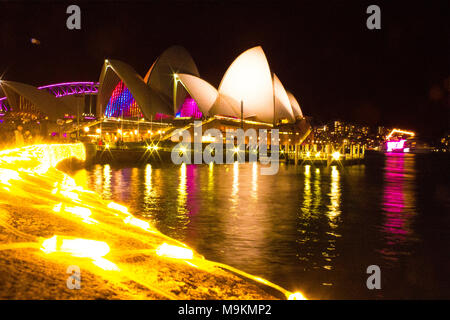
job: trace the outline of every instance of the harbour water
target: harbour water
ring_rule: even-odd
[[[160,231],[186,243],[210,260],[221,262],[267,279],[293,291],[301,291],[308,297],[318,299],[417,299],[450,298],[449,270],[450,220],[449,157],[444,154],[413,155],[409,154],[368,154],[363,164],[348,166],[315,167],[306,163],[297,166],[281,164],[277,175],[260,175],[260,164],[253,163],[222,165],[197,165],[147,164],[137,167],[114,167],[110,165],[94,165],[72,174],[77,183],[99,193],[105,198],[127,205],[134,214],[152,221]],[[365,272],[369,265],[378,265],[381,270],[381,290],[369,290],[365,284],[369,275]]]

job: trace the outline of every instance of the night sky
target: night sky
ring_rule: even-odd
[[[292,91],[300,103],[304,114],[312,117],[315,124],[337,119],[359,122],[374,126],[378,125],[395,126],[418,131],[422,137],[439,137],[449,130],[450,119],[449,106],[450,69],[449,34],[449,1],[306,1],[284,2],[250,1],[169,1],[125,2],[0,2],[0,73],[4,79],[28,83],[36,86],[67,81],[98,81],[104,58],[119,59],[130,64],[143,76],[160,53],[174,43],[183,46],[191,53],[199,69],[201,77],[217,87],[227,68],[241,52],[260,44],[267,55],[272,72],[276,73],[287,90]],[[66,6],[77,3],[81,8],[81,30],[67,30],[66,25]],[[366,25],[366,9],[369,4],[378,4],[381,9],[381,30],[367,30]],[[40,45],[32,44],[30,38],[39,39]]]

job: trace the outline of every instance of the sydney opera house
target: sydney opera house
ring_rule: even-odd
[[[157,133],[168,133],[176,128],[188,128],[195,119],[202,120],[206,128],[213,127],[224,131],[237,128],[280,128],[281,139],[291,142],[305,139],[309,132],[309,125],[295,96],[285,89],[279,78],[272,71],[262,48],[258,46],[247,50],[238,56],[225,73],[217,89],[201,77],[196,64],[191,56],[182,46],[172,46],[166,50],[156,59],[143,77],[125,62],[111,59],[104,60],[98,82],[69,82],[36,87],[22,83],[4,80],[0,81],[0,118],[3,124],[12,119],[38,124],[43,135],[60,135],[65,138],[74,137],[75,132],[81,136],[112,141],[137,141],[148,138]]]

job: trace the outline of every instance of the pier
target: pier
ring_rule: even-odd
[[[177,143],[169,141],[159,142],[153,142],[149,141],[138,143],[126,143],[119,146],[103,145],[99,146],[91,144],[87,144],[88,155],[94,163],[150,163],[171,161],[171,154],[177,147]],[[271,157],[290,164],[299,165],[306,163],[321,166],[329,166],[334,162],[338,162],[344,165],[350,165],[360,163],[365,158],[365,145],[353,144],[347,147],[333,148],[330,144],[325,146],[311,145],[308,144],[304,145],[283,145],[278,147],[278,156]],[[258,149],[251,149],[247,144],[239,147],[223,144],[223,155],[222,162],[226,164],[227,154],[233,154],[233,161],[245,162],[252,161],[259,161],[263,158],[272,156],[270,145],[267,148],[267,153],[263,155],[260,154]],[[182,148],[177,152],[187,154],[193,164],[196,152],[197,152],[192,145],[187,148]],[[203,142],[201,152],[202,156],[209,144]],[[210,154],[214,155],[214,151]]]

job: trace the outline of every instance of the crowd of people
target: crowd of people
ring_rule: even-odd
[[[7,121],[0,123],[0,149],[14,148],[38,143],[53,140],[55,137],[48,135],[46,125],[42,123],[34,122],[27,122]]]

